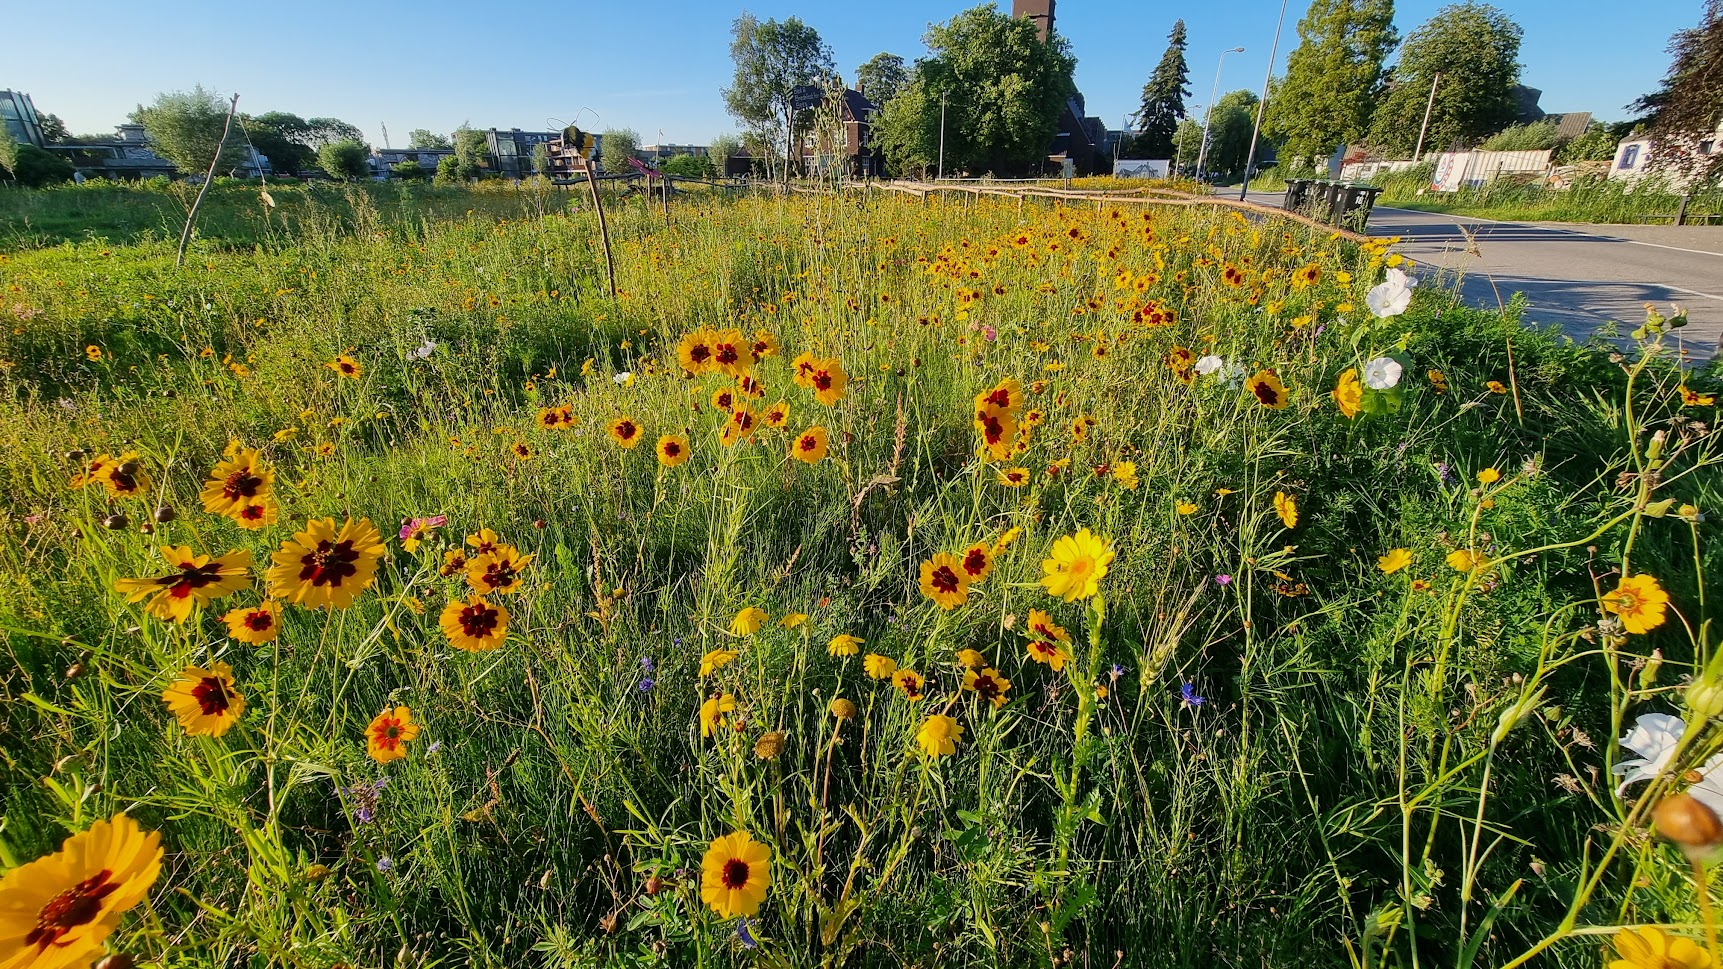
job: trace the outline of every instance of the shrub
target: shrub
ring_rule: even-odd
[[[368,163],[369,151],[366,146],[353,139],[343,139],[324,145],[318,152],[319,166],[332,177],[344,181],[353,181],[369,177],[370,171]]]

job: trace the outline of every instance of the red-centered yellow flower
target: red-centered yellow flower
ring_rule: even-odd
[[[810,389],[814,389],[812,380],[814,372],[818,369],[821,361],[810,352],[804,352],[796,357],[792,362],[792,383]]]
[[[893,675],[893,684],[911,703],[918,702],[925,698],[925,679],[918,673],[908,668],[900,668]]]
[[[255,606],[234,608],[221,617],[228,628],[230,638],[240,642],[256,645],[271,642],[278,637],[280,622],[280,605],[272,600],[267,600]]]
[[[983,542],[975,544],[966,549],[960,560],[960,568],[965,578],[971,583],[981,582],[991,572],[994,562],[993,547],[988,543]]]
[[[1317,283],[1320,278],[1320,268],[1315,264],[1309,264],[1291,273],[1291,282],[1294,289],[1305,289]]]
[[[859,646],[865,643],[865,639],[849,634],[840,634],[832,639],[828,645],[828,653],[833,656],[855,656],[859,651]]]
[[[734,388],[726,388],[717,389],[710,397],[709,402],[714,409],[727,413],[735,408],[737,401],[737,394]]]
[[[243,449],[216,465],[200,494],[204,510],[209,513],[235,518],[239,508],[268,499],[272,491],[274,472],[263,465],[258,450]]]
[[[745,376],[750,372],[754,362],[750,341],[738,329],[728,329],[719,333],[713,345],[713,369],[733,377]]]
[[[84,969],[103,953],[103,943],[118,927],[122,915],[143,900],[159,875],[163,853],[158,832],[144,833],[136,822],[122,812],[64,840],[59,851],[11,870],[0,881],[0,964],[9,969]]]
[[[698,375],[713,368],[714,347],[717,337],[715,333],[708,329],[701,329],[684,336],[679,343],[677,348],[678,364],[691,375]]]
[[[445,550],[443,563],[439,568],[439,575],[445,578],[464,573],[467,565],[467,556],[460,548]]]
[[[1049,665],[1055,671],[1061,671],[1066,661],[1070,659],[1070,654],[1058,643],[1053,641],[1037,639],[1031,641],[1028,646],[1028,653],[1032,660]]]
[[[824,459],[828,453],[828,437],[826,428],[822,426],[815,426],[804,431],[793,440],[790,447],[790,455],[797,460],[810,465],[815,464]]]
[[[342,377],[357,380],[362,376],[363,369],[361,364],[354,358],[345,354],[340,354],[332,361],[326,363],[325,367],[334,371]]]
[[[865,674],[874,680],[881,680],[891,677],[897,670],[897,664],[895,660],[883,655],[870,653],[864,659],[863,666]]]
[[[739,654],[738,651],[720,648],[707,651],[702,657],[698,675],[704,677],[735,660]]]
[[[1036,637],[1058,643],[1067,643],[1072,640],[1068,631],[1054,622],[1049,614],[1041,610],[1030,609],[1027,623],[1030,634]]]
[[[1004,706],[1007,701],[1006,695],[1011,688],[1011,681],[994,669],[984,668],[978,672],[973,668],[964,670],[963,688],[976,693],[991,703],[996,709]]]
[[[817,400],[824,405],[833,406],[845,396],[848,381],[848,377],[838,358],[833,357],[816,362],[808,379],[809,385],[815,392]]]
[[[305,531],[297,533],[272,555],[272,565],[267,574],[271,596],[292,602],[306,608],[348,608],[373,581],[384,549],[380,533],[368,519],[347,519],[338,529],[332,518],[308,521]]]
[[[488,554],[506,546],[501,542],[500,538],[494,530],[487,527],[466,536],[466,543],[472,550],[472,557]]]
[[[1712,394],[1703,394],[1692,390],[1683,384],[1678,388],[1684,406],[1713,406],[1716,402],[1716,396]]]
[[[690,444],[687,436],[678,434],[661,436],[656,445],[656,452],[659,463],[666,468],[673,468],[684,464],[690,457]]]
[[[757,329],[754,334],[750,348],[756,361],[770,357],[778,356],[780,351],[780,345],[777,337],[769,331],[762,329]]]
[[[1395,548],[1378,558],[1378,568],[1385,574],[1392,574],[1401,570],[1408,566],[1412,560],[1412,554],[1406,548]]]
[[[1177,377],[1187,385],[1193,382],[1195,375],[1194,368],[1197,358],[1194,352],[1182,346],[1174,346],[1167,354],[1167,363]]]
[[[751,437],[757,427],[758,420],[752,409],[744,403],[740,403],[730,414],[720,433],[720,443],[727,447],[733,446]]]
[[[788,402],[780,400],[769,407],[764,413],[761,418],[762,423],[769,427],[781,429],[787,426],[790,415],[790,406]]]
[[[1603,603],[1605,610],[1617,616],[1628,633],[1642,634],[1666,622],[1666,610],[1669,599],[1667,592],[1661,589],[1656,579],[1647,573],[1633,576],[1623,576],[1615,589],[1604,596]]]
[[[407,752],[405,746],[417,737],[421,729],[418,723],[413,722],[409,706],[386,707],[368,726],[366,732],[368,753],[376,762],[384,764],[404,758]]]
[[[704,701],[699,712],[699,720],[703,738],[709,738],[726,724],[726,714],[733,712],[736,705],[735,697],[727,692]]]
[[[1299,514],[1295,498],[1283,492],[1277,491],[1273,500],[1274,509],[1286,528],[1296,527],[1299,519]]]
[[[966,603],[969,593],[969,581],[965,575],[961,561],[950,553],[936,553],[929,561],[921,563],[919,584],[921,592],[943,609],[949,610]]]
[[[1021,488],[1030,481],[1032,476],[1027,468],[1020,466],[996,470],[996,482],[1010,488]]]
[[[1350,368],[1341,374],[1331,394],[1337,406],[1345,417],[1349,419],[1355,418],[1361,410],[1363,388],[1356,368]]]
[[[755,916],[768,892],[771,881],[770,867],[771,851],[767,845],[753,840],[748,832],[740,830],[714,840],[702,860],[701,899],[723,919]]]
[[[220,737],[226,733],[244,712],[245,704],[243,696],[237,691],[230,667],[224,662],[217,661],[209,667],[187,666],[162,694],[162,698],[188,735]]]
[[[1635,928],[1622,928],[1613,938],[1617,958],[1608,962],[1608,969],[1712,969],[1714,964],[1709,953],[1693,940],[1682,936],[1671,936],[1655,926],[1642,926]]]
[[[466,576],[469,587],[481,595],[501,595],[519,591],[523,584],[523,574],[530,566],[534,556],[530,554],[524,556],[511,545],[498,545],[493,551],[473,558],[467,563]]]
[[[564,429],[568,427],[570,423],[568,416],[562,408],[540,408],[537,414],[536,423],[540,428],[548,430]]]
[[[765,393],[765,388],[757,379],[752,376],[737,377],[737,392],[750,398],[757,399],[762,398]]]
[[[956,752],[956,744],[965,732],[963,727],[951,716],[936,714],[927,718],[917,732],[916,739],[919,748],[929,757],[938,757],[951,755]]]
[[[470,652],[481,652],[493,650],[501,646],[506,639],[510,614],[504,606],[489,604],[482,595],[475,595],[466,601],[454,600],[446,605],[439,617],[439,626],[453,647]]]
[[[1107,540],[1094,534],[1086,527],[1075,534],[1061,537],[1054,544],[1047,559],[1042,564],[1044,575],[1040,582],[1050,594],[1069,602],[1092,597],[1099,591],[1099,582],[1106,574],[1115,554]]]
[[[115,590],[126,596],[129,603],[148,599],[145,607],[150,614],[161,620],[178,623],[187,618],[195,607],[204,606],[245,586],[249,581],[249,568],[252,563],[251,553],[246,550],[233,550],[217,558],[204,555],[194,555],[189,547],[163,547],[160,552],[171,570],[167,575],[145,578],[116,580]]]
[[[1261,370],[1246,380],[1246,389],[1264,407],[1277,410],[1288,406],[1289,400],[1286,388],[1275,373],[1269,370]]]
[[[987,407],[976,412],[974,422],[982,438],[982,443],[990,459],[1001,461],[1008,459],[1012,454],[1014,438],[1018,430],[1017,422],[1009,411]]]
[[[1024,392],[1021,382],[1015,378],[1005,378],[988,390],[976,395],[975,404],[977,411],[991,409],[1015,413],[1021,408],[1024,402]]]
[[[607,432],[613,441],[619,446],[625,449],[631,449],[637,446],[643,436],[642,429],[639,423],[631,417],[623,416],[612,420],[607,426]]]
[[[729,626],[729,631],[734,635],[740,637],[752,636],[759,631],[769,619],[768,613],[758,607],[745,607],[737,612]]]

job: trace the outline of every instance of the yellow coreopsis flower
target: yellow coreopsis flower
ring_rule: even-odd
[[[723,919],[754,916],[765,898],[771,882],[770,869],[771,850],[766,844],[753,841],[749,832],[740,830],[714,840],[702,860],[701,899]]]
[[[1621,577],[1616,589],[1604,596],[1603,603],[1605,610],[1617,616],[1628,633],[1642,634],[1663,624],[1669,597],[1653,576],[1641,574]]]
[[[1290,529],[1297,525],[1299,516],[1296,500],[1293,496],[1277,491],[1274,497],[1273,502],[1276,513],[1285,526]]]
[[[729,626],[729,631],[734,635],[740,637],[753,636],[768,621],[769,617],[765,611],[756,607],[745,607],[736,613]]]
[[[1042,565],[1044,573],[1041,583],[1050,594],[1069,602],[1092,597],[1099,591],[1099,580],[1105,576],[1115,554],[1107,540],[1094,534],[1086,527],[1075,534],[1064,536],[1057,540]]]
[[[1384,574],[1392,574],[1401,570],[1408,566],[1412,560],[1412,554],[1406,548],[1395,548],[1378,558],[1378,567]]]
[[[117,929],[122,915],[143,900],[159,875],[163,853],[159,833],[146,833],[123,812],[65,839],[59,851],[10,870],[0,882],[0,964],[10,969],[72,969],[89,965],[102,954],[104,941]]]
[[[927,718],[917,732],[916,741],[921,750],[931,757],[947,756],[956,753],[956,743],[963,735],[964,729],[953,717],[936,714]]]

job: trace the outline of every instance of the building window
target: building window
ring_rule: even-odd
[[[1634,169],[1636,164],[1639,152],[1639,145],[1629,145],[1623,149],[1618,168],[1624,170]]]

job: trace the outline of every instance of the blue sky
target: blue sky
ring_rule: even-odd
[[[477,127],[544,129],[548,119],[579,120],[583,128],[633,127],[649,142],[702,143],[733,128],[718,91],[729,81],[728,28],[744,2],[586,2],[491,4],[427,0],[411,4],[271,5],[193,3],[177,0],[141,7],[133,0],[83,0],[72,23],[57,4],[27,4],[7,15],[9,36],[34,42],[9,44],[0,68],[0,85],[30,92],[40,110],[58,114],[78,133],[107,131],[154,92],[198,85],[241,94],[241,110],[338,117],[359,126],[379,146],[384,123],[397,147],[414,127],[446,132],[466,120]],[[1219,90],[1261,87],[1279,6],[1278,0],[1242,0],[1185,7],[1130,0],[1059,0],[1055,22],[1078,56],[1077,80],[1089,110],[1115,128],[1131,110],[1177,16],[1187,20],[1193,104],[1207,102],[1221,49],[1245,46],[1225,60]],[[1518,0],[1502,4],[1525,29],[1522,81],[1543,91],[1546,112],[1589,110],[1604,121],[1624,118],[1624,104],[1654,88],[1669,64],[1665,49],[1671,33],[1699,22],[1701,0],[1650,0],[1629,5],[1601,0]],[[858,64],[881,51],[920,57],[924,27],[973,5],[965,0],[814,3],[746,0],[745,8],[762,18],[799,16],[822,32],[848,81]],[[1442,0],[1398,0],[1397,25],[1407,33],[1443,6]],[[1276,70],[1297,41],[1295,26],[1309,0],[1290,0]]]

